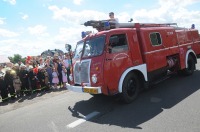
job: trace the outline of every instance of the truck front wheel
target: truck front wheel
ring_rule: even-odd
[[[122,93],[121,93],[123,101],[126,103],[130,103],[134,100],[135,100],[139,93],[140,83],[140,82],[137,77],[136,74],[132,73],[130,73],[125,77],[122,88]]]
[[[183,70],[183,74],[187,76],[190,75],[192,75],[195,69],[195,62],[194,58],[190,55],[188,57],[187,63],[188,67]]]

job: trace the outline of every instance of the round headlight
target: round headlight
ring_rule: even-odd
[[[92,81],[93,83],[97,83],[97,77],[94,73],[94,75],[92,75]]]

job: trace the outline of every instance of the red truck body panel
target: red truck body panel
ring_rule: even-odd
[[[104,31],[99,32],[93,35],[89,35],[84,41],[93,39],[98,37],[104,35],[106,39],[105,40],[104,50],[101,55],[90,57],[81,57],[79,61],[81,66],[81,62],[88,62],[88,74],[89,80],[88,87],[100,88],[102,93],[106,95],[112,95],[116,94],[120,92],[123,84],[123,80],[129,72],[133,71],[137,71],[138,76],[140,73],[146,82],[154,80],[154,76],[161,75],[167,71],[172,69],[178,71],[187,68],[187,61],[189,54],[196,56],[200,54],[200,39],[199,35],[198,30],[181,28],[173,27],[171,26],[154,24],[150,25],[142,25],[137,23],[131,28],[118,28],[110,30]],[[118,49],[114,52],[114,48],[110,49],[110,46],[113,46],[112,40],[118,37],[118,44],[123,43],[122,48]],[[92,78],[94,76],[96,76],[98,81],[95,84]],[[84,87],[83,82],[79,84]]]

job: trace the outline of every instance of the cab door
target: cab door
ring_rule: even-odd
[[[131,56],[131,54],[129,48],[128,40],[127,36],[128,36],[126,32],[117,32],[115,31],[114,33],[110,33],[107,38],[107,49],[104,62],[104,81],[108,91],[108,94],[112,95],[118,93],[118,85],[120,78],[122,74],[126,69],[132,65]]]

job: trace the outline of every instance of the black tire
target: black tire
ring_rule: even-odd
[[[102,94],[89,94],[92,95],[94,97],[102,97],[104,95]]]
[[[133,73],[129,73],[125,78],[123,82],[122,90],[121,97],[122,95],[122,100],[126,103],[130,103],[137,98],[138,94],[139,94],[140,82],[137,76],[135,76],[137,75]]]
[[[193,74],[195,69],[195,62],[194,58],[190,55],[189,54],[187,62],[188,66],[188,67],[183,70],[183,75],[184,75],[188,76]]]

